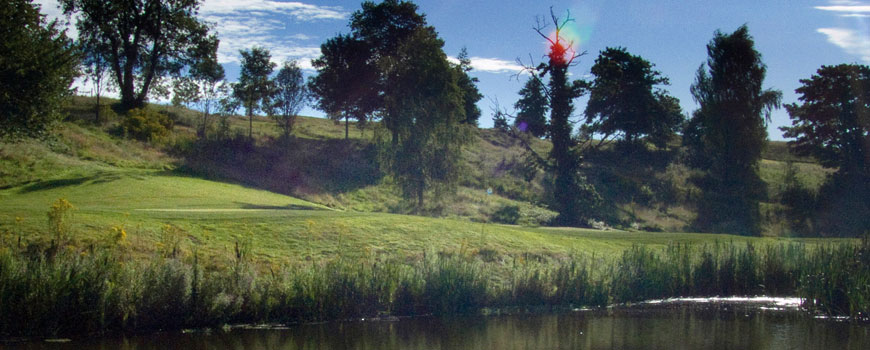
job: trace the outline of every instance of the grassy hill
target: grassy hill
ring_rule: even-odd
[[[642,229],[672,232],[682,231],[693,215],[686,201],[693,189],[685,181],[689,170],[677,164],[656,165],[648,160],[619,159],[608,164],[606,152],[587,161],[591,178],[611,201],[621,230],[602,232],[582,229],[534,228],[555,214],[543,207],[543,172],[529,167],[520,143],[497,130],[478,129],[475,142],[465,152],[467,173],[456,196],[428,205],[428,215],[442,219],[401,215],[407,210],[393,185],[378,172],[376,152],[370,141],[373,131],[352,128],[350,140],[344,140],[344,126],[320,118],[299,118],[294,139],[283,140],[270,120],[261,117],[254,121],[254,143],[237,136],[223,141],[197,141],[193,130],[198,112],[170,107],[154,107],[166,110],[176,122],[170,137],[154,142],[140,142],[123,137],[116,118],[94,125],[90,98],[77,97],[69,108],[70,117],[48,139],[0,142],[0,232],[32,242],[45,241],[46,211],[57,198],[65,198],[76,207],[73,226],[80,244],[97,244],[120,226],[128,232],[131,251],[147,255],[158,251],[170,233],[181,234],[187,250],[195,249],[215,256],[230,255],[236,242],[250,240],[260,260],[315,259],[336,254],[358,255],[372,252],[415,256],[427,249],[446,250],[473,249],[493,256],[530,253],[553,257],[574,254],[609,254],[621,251],[636,243],[707,242],[714,240],[746,240],[735,236],[645,233]],[[811,188],[817,188],[828,171],[809,161],[786,155],[782,143],[771,144],[762,163],[762,177],[769,185],[772,199],[780,189],[788,160],[798,167],[800,180]],[[516,208],[522,226],[494,224],[503,208]],[[229,129],[232,135],[246,134],[247,119],[232,116]],[[636,187],[651,193],[648,198],[606,191]],[[763,206],[769,218],[778,208],[774,202]],[[535,139],[532,146],[544,152],[549,144]],[[779,235],[775,220],[769,221],[769,234]],[[495,195],[487,195],[484,189],[493,187]],[[619,163],[641,164],[632,169]]]

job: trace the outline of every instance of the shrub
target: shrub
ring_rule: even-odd
[[[495,222],[507,224],[516,224],[520,218],[520,210],[518,206],[514,205],[504,205],[494,212],[491,219]]]
[[[122,123],[122,127],[125,135],[144,141],[152,141],[160,139],[168,135],[173,126],[173,122],[166,114],[145,108],[137,108],[128,111],[126,116]]]
[[[60,198],[53,203],[47,214],[49,228],[49,232],[56,241],[57,244],[62,244],[69,239],[71,229],[70,227],[72,215],[72,211],[76,208],[68,201],[66,199]]]
[[[551,221],[555,219],[558,214],[557,213],[547,209],[535,206],[529,206],[520,209],[520,216],[517,224],[525,226],[531,226],[548,225]]]

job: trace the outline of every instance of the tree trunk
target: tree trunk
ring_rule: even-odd
[[[96,100],[96,112],[95,110],[96,119],[95,121],[98,126],[101,122],[100,113],[100,95],[99,88],[97,89]]]
[[[345,116],[345,138],[346,140],[349,139],[349,116]]]

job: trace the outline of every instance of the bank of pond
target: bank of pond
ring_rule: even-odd
[[[147,259],[130,259],[123,250],[112,248],[76,249],[59,245],[40,249],[10,246],[0,248],[0,339],[73,337],[214,328],[235,324],[302,324],[310,322],[412,316],[477,315],[495,310],[525,311],[591,309],[676,297],[737,296],[788,296],[800,298],[803,317],[810,319],[815,315],[845,316],[852,322],[865,322],[870,314],[870,243],[866,240],[828,244],[779,243],[762,245],[722,243],[698,245],[671,244],[662,249],[634,246],[615,258],[588,256],[545,258],[536,255],[490,256],[476,252],[427,252],[416,258],[377,256],[355,259],[339,258],[317,262],[305,261],[284,266],[256,264],[245,258],[244,249],[236,248],[236,255],[219,268],[202,262],[196,253],[180,256],[165,255]]]

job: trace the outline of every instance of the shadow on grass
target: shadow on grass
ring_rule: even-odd
[[[105,183],[118,180],[122,177],[117,174],[103,173],[99,173],[94,175],[72,178],[41,181],[27,185],[22,187],[21,193],[30,193],[44,190],[48,190],[71,186],[79,185],[90,182],[94,184]]]
[[[241,136],[224,140],[207,140],[197,142],[185,156],[183,167],[177,171],[199,177],[224,181],[228,180],[242,184],[279,193],[297,196],[312,193],[343,193],[378,183],[383,175],[379,170],[376,161],[376,151],[370,143],[357,140],[331,139],[306,139],[302,138],[272,139],[252,143],[245,137]]]
[[[325,210],[325,209],[312,206],[300,205],[292,204],[284,206],[269,205],[265,205],[246,203],[236,202],[234,203],[239,204],[242,209],[255,209],[278,210]]]

